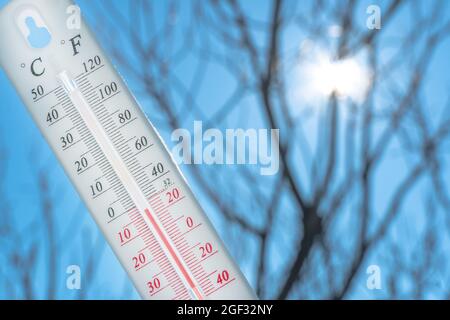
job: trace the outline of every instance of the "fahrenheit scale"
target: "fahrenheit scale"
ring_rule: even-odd
[[[143,299],[255,299],[255,295],[231,257],[198,203],[155,129],[151,125],[122,80],[84,23],[71,25],[68,20],[73,3],[68,0],[13,0],[0,13],[0,62],[48,142],[118,258]]]

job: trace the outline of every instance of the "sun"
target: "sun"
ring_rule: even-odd
[[[340,98],[348,98],[357,102],[363,99],[369,86],[371,79],[371,74],[361,61],[356,58],[349,58],[341,60],[334,60],[328,55],[323,52],[316,53],[300,67],[302,75],[302,84],[305,86],[303,94],[311,98],[324,97],[330,96],[333,92]]]
[[[357,62],[353,59],[346,59],[348,60],[337,61],[323,60],[312,66],[312,75],[313,85],[317,90],[326,95],[329,95],[334,92],[339,96],[350,97],[356,97],[360,92],[364,91],[365,87],[364,83],[367,79],[367,74]]]

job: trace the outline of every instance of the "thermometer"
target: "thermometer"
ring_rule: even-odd
[[[139,293],[143,299],[256,299],[255,295],[200,206],[160,137],[136,102],[129,90],[83,21],[78,25],[69,23],[67,14],[74,5],[70,0],[13,0],[0,11],[0,64],[14,85],[37,125],[49,144]]]

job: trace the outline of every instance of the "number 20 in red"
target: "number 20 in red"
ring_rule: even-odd
[[[213,249],[212,244],[208,242],[204,245],[199,247],[199,249],[201,252],[201,258],[203,258],[212,253]]]
[[[133,261],[135,270],[136,270],[140,269],[144,264],[145,266],[146,260],[146,256],[142,253],[141,253],[138,255],[133,257]]]
[[[178,188],[173,188],[172,190],[167,192],[166,194],[168,202],[169,203],[171,203],[179,199],[180,195],[180,192]]]

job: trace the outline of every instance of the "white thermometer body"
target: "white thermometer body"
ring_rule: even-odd
[[[9,3],[0,13],[0,62],[14,86],[107,240],[143,299],[255,299],[255,295],[196,200],[180,171],[172,159],[163,142],[138,105],[125,84],[83,22],[80,28],[69,29],[67,23],[67,10],[73,3],[68,0],[16,0]]]

